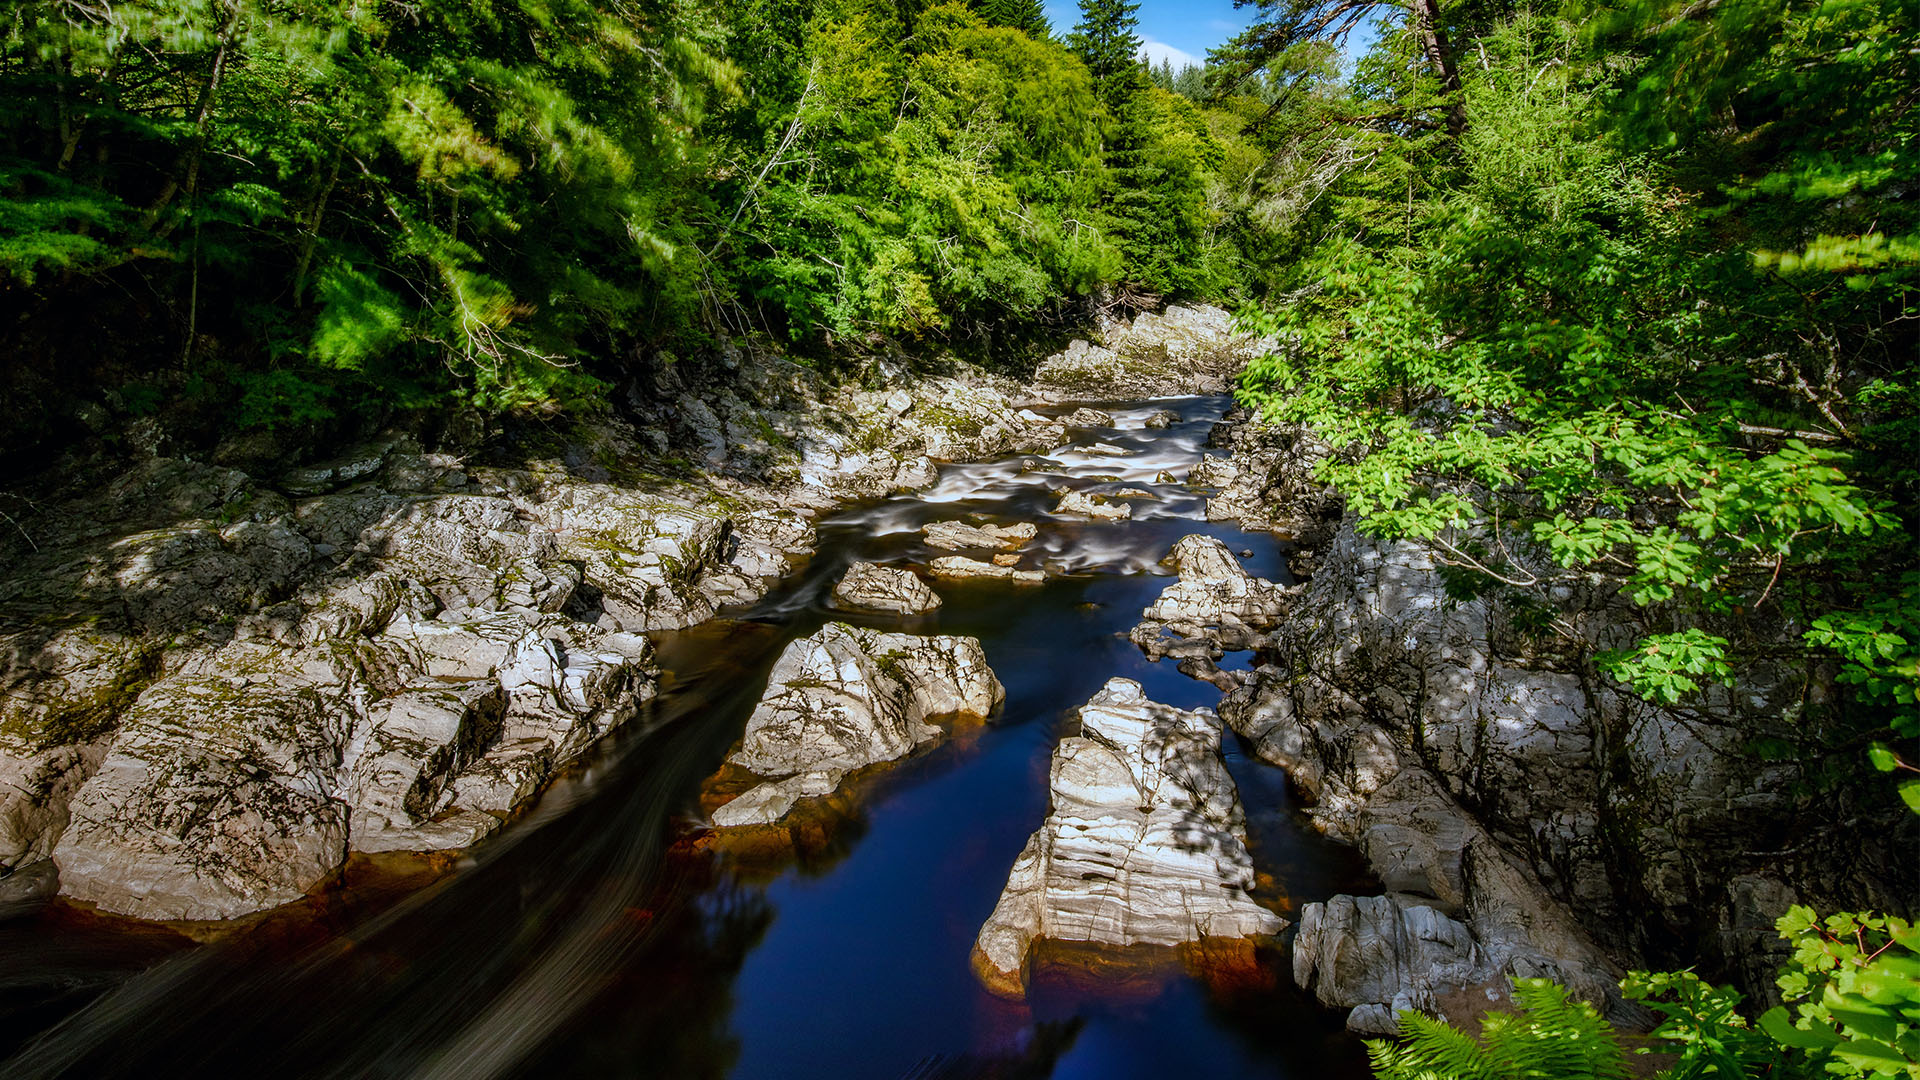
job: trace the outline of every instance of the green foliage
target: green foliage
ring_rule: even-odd
[[[975,0],[973,7],[984,21],[991,25],[1016,29],[1035,39],[1051,37],[1051,26],[1044,13],[1043,5],[1037,0]]]
[[[436,2],[407,9],[316,3],[283,6],[162,0],[117,5],[101,20],[68,19],[56,3],[22,3],[0,39],[0,283],[13,290],[56,290],[48,271],[107,278],[130,266],[173,305],[185,327],[240,318],[242,340],[271,341],[276,367],[239,378],[240,416],[320,415],[316,371],[447,370],[464,394],[496,407],[550,398],[582,385],[570,356],[696,302],[689,215],[699,203],[661,197],[699,174],[693,131],[710,96],[736,92],[739,73],[716,53],[723,37],[710,12],[692,3],[607,4],[594,0],[525,0],[480,8]]]
[[[1138,3],[1124,0],[1080,0],[1081,20],[1067,40],[1069,46],[1085,65],[1092,77],[1094,88],[1109,109],[1118,112],[1143,84],[1138,56],[1143,41],[1136,32]]]
[[[1702,1077],[1790,1076],[1803,1074],[1785,1046],[1753,1026],[1737,1010],[1743,996],[1730,987],[1709,984],[1690,971],[1655,973],[1635,970],[1620,983],[1624,996],[1649,1007],[1663,1019],[1650,1033],[1650,1037],[1676,1044],[1677,1060],[1663,1075],[1671,1080],[1691,1080]]]
[[[1544,979],[1515,979],[1513,992],[1519,1013],[1491,1012],[1483,1019],[1479,1041],[1448,1025],[1414,1012],[1401,1013],[1403,1042],[1369,1041],[1368,1054],[1376,1076],[1383,1080],[1518,1080],[1547,1076],[1562,1080],[1627,1080],[1626,1059],[1610,1027],[1590,1004],[1568,1000],[1565,989]]]
[[[1828,1074],[1846,1077],[1920,1077],[1920,934],[1906,920],[1885,916],[1842,913],[1820,920],[1810,908],[1795,906],[1777,922],[1780,932],[1795,945],[1794,955],[1778,981],[1788,1006],[1773,1008],[1760,1018],[1760,1025],[1773,1039],[1823,1062]]]
[[[1247,370],[1242,396],[1270,420],[1310,424],[1340,451],[1320,468],[1372,534],[1426,542],[1448,564],[1542,596],[1567,571],[1610,583],[1647,611],[1647,638],[1594,659],[1638,693],[1670,705],[1731,679],[1753,658],[1837,661],[1849,697],[1820,718],[1884,740],[1900,772],[1920,731],[1914,532],[1920,453],[1913,206],[1916,60],[1914,7],[1891,0],[1809,6],[1745,0],[1701,9],[1677,3],[1576,4],[1558,18],[1462,7],[1444,27],[1460,56],[1457,94],[1440,85],[1418,17],[1386,34],[1343,84],[1314,62],[1313,45],[1338,33],[1354,6],[1265,5],[1268,19],[1222,58],[1290,73],[1294,91],[1270,119],[1277,149],[1254,205],[1274,260],[1261,287],[1283,300],[1246,313],[1248,327],[1277,335],[1285,347]]]
[[[1920,1077],[1920,933],[1903,919],[1845,912],[1820,920],[1810,908],[1794,906],[1776,925],[1795,948],[1778,981],[1787,1005],[1770,1008],[1753,1021],[1739,1011],[1743,997],[1731,988],[1709,984],[1691,972],[1631,972],[1621,984],[1623,995],[1652,1009],[1662,1020],[1649,1035],[1674,1055],[1673,1063],[1658,1074],[1664,1080],[1764,1077],[1774,1080],[1815,1080],[1820,1077]],[[1509,1077],[1625,1077],[1625,1057],[1618,1038],[1590,1006],[1567,1002],[1562,988],[1539,980],[1516,980],[1515,999],[1522,1013],[1488,1015],[1478,1041],[1445,1024],[1411,1012],[1402,1015],[1403,1041],[1368,1043],[1373,1069],[1380,1080],[1502,1080]]]

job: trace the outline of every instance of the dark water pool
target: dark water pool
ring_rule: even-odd
[[[648,714],[555,784],[528,818],[450,868],[400,860],[355,863],[348,887],[202,947],[167,929],[96,920],[58,905],[0,924],[0,1056],[3,1076],[529,1076],[881,1078],[922,1077],[1365,1077],[1364,1055],[1333,1013],[1291,987],[1284,952],[1262,953],[1258,972],[1212,982],[1166,965],[1143,971],[1075,962],[1039,968],[1028,1001],[1012,1004],[984,993],[967,966],[972,943],[1025,839],[1045,815],[1047,762],[1072,711],[1114,675],[1140,680],[1154,699],[1183,707],[1218,704],[1219,691],[1145,659],[1124,635],[1167,582],[1157,562],[1180,536],[1203,531],[1226,541],[1256,574],[1285,580],[1285,553],[1273,537],[1205,522],[1201,495],[1161,474],[1186,475],[1225,399],[1180,399],[1113,407],[1114,426],[1075,432],[1070,449],[947,470],[932,491],[851,508],[821,525],[819,554],[768,600],[733,620],[660,637],[666,688]],[[709,850],[699,818],[698,790],[738,736],[780,648],[830,619],[824,598],[849,562],[924,563],[919,524],[971,515],[1042,524],[1032,552],[1063,575],[1042,586],[936,584],[947,604],[931,617],[867,624],[979,636],[1008,693],[1004,714],[862,784],[856,812],[803,852],[746,859]],[[1282,774],[1251,759],[1229,734],[1227,757],[1246,806],[1263,892],[1283,908],[1368,885],[1352,853],[1325,843],[1300,820]],[[1151,490],[1131,522],[1097,525],[1049,517],[1059,486]],[[1167,407],[1184,418],[1164,431],[1144,428],[1146,416]],[[1099,442],[1136,452],[1115,457],[1073,449]]]

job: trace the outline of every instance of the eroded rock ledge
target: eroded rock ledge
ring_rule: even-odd
[[[1182,711],[1148,700],[1138,682],[1114,678],[1080,710],[1081,734],[1063,739],[1052,756],[1050,813],[1016,860],[996,908],[979,933],[973,956],[973,968],[992,992],[1009,996],[1024,995],[1032,946],[1040,938],[1115,946],[1171,946],[1206,939],[1278,934],[1285,922],[1249,897],[1255,877],[1236,788],[1220,756],[1221,723],[1210,710]]]

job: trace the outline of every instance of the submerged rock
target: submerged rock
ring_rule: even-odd
[[[939,737],[935,719],[985,719],[1004,700],[1004,689],[988,666],[980,643],[974,638],[886,633],[831,622],[814,635],[792,642],[775,663],[766,693],[748,721],[741,746],[728,760],[769,781],[715,810],[714,823],[727,826],[769,824],[785,815],[799,797],[831,793],[846,773],[880,762],[894,760]]]
[[[935,559],[929,564],[929,570],[935,577],[954,579],[992,579],[1005,580],[1020,584],[1042,584],[1046,579],[1045,572],[1038,570],[1024,570],[994,562],[985,562],[958,556],[948,556]]]
[[[938,609],[942,604],[941,598],[918,576],[907,569],[877,566],[871,563],[855,562],[833,589],[833,599],[837,606],[855,610],[915,614],[922,614]]]
[[[922,527],[928,546],[944,550],[1001,550],[1015,548],[1033,539],[1038,528],[1030,522],[1003,526],[989,524],[977,526],[957,521],[931,522]]]
[[[972,960],[976,972],[993,992],[1014,997],[1024,994],[1032,945],[1039,938],[1113,946],[1176,945],[1208,938],[1238,938],[1279,933],[1285,921],[1251,900],[1254,872],[1236,789],[1220,755],[1221,723],[1210,710],[1182,711],[1148,700],[1138,682],[1114,678],[1080,710],[1081,734],[1061,740],[1052,758],[1050,813],[1016,860],[998,905],[979,933]]]

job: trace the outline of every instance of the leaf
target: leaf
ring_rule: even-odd
[[[1841,1035],[1823,1030],[1803,1030],[1793,1025],[1785,1008],[1777,1006],[1764,1012],[1758,1020],[1759,1028],[1781,1045],[1804,1050],[1822,1050],[1842,1042]]]

